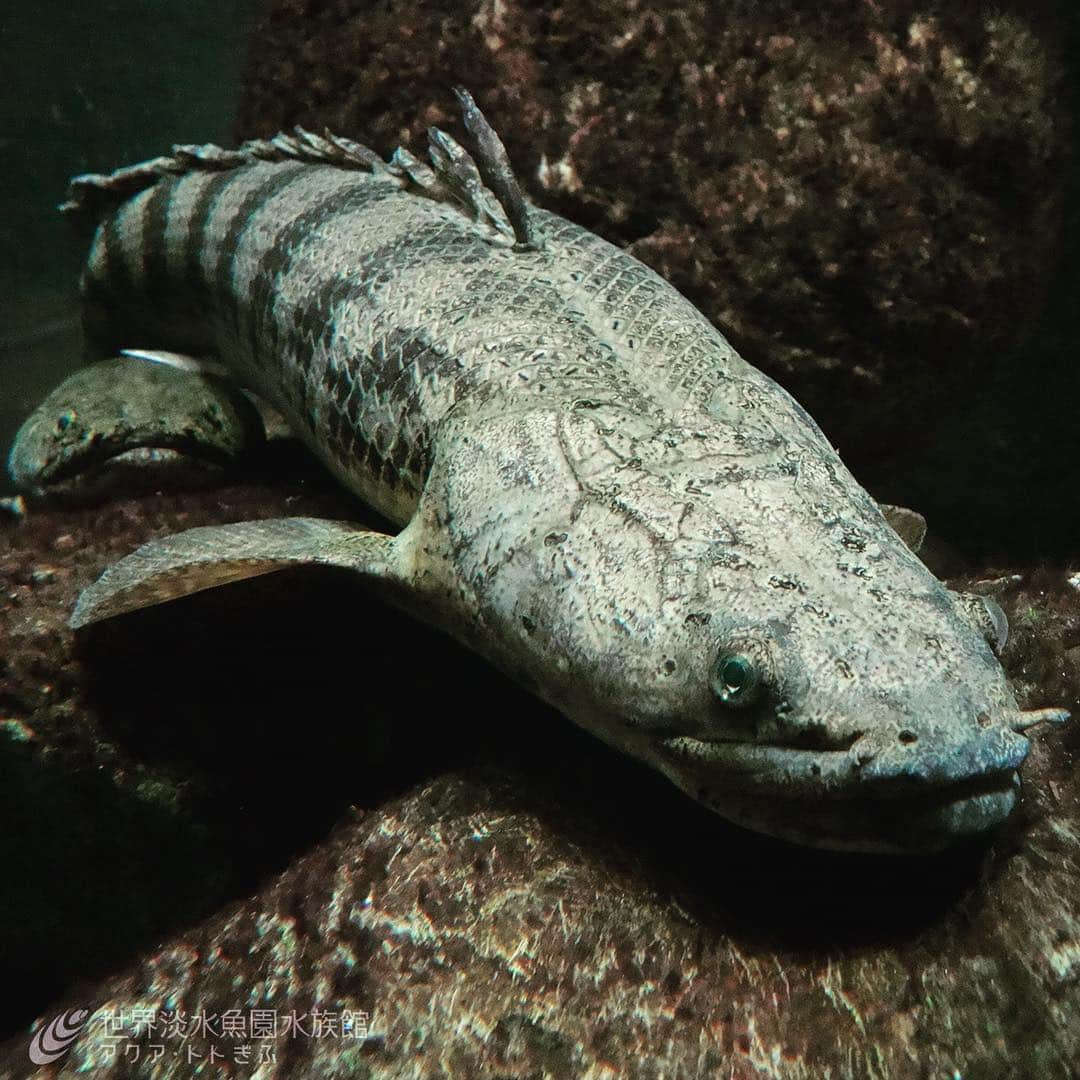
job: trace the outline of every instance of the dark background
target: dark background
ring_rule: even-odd
[[[107,171],[165,152],[173,143],[229,140],[239,81],[239,48],[249,6],[244,0],[184,0],[167,4],[143,0],[99,0],[85,5],[47,0],[38,4],[10,5],[0,20],[0,69],[4,72],[0,97],[0,222],[0,460],[5,462],[11,439],[25,415],[79,360],[77,284],[85,247],[56,211],[72,174]],[[0,491],[10,491],[6,469],[0,467]]]

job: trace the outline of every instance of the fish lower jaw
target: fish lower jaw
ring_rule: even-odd
[[[217,485],[227,473],[224,462],[167,447],[133,447],[100,459],[59,468],[45,477],[31,490],[31,494],[41,498],[78,501],[93,499],[114,491],[133,492],[156,489],[165,486],[200,487]]]
[[[986,833],[1002,824],[1015,808],[1021,781],[1015,768],[1004,768],[937,783],[902,775],[864,781],[852,767],[850,755],[843,751],[809,752],[789,748],[709,743],[704,756],[685,744],[701,741],[683,738],[664,740],[668,752],[659,767],[684,791],[725,818],[745,828],[806,846],[832,850],[913,854],[939,851],[958,841]]]
[[[1017,802],[1020,777],[1014,772],[1004,779],[989,778],[980,789],[969,783],[919,798],[854,798],[815,803],[804,799],[781,800],[751,796],[708,804],[717,812],[743,827],[808,847],[850,852],[918,855],[938,853],[959,842],[990,834],[1010,816]]]

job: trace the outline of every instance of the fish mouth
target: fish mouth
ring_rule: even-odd
[[[659,740],[660,768],[684,791],[722,816],[742,826],[806,846],[845,851],[911,853],[940,851],[956,841],[988,832],[1005,821],[1016,805],[1020,782],[1017,769],[1028,751],[1027,740],[1011,735],[1005,746],[976,746],[974,751],[960,756],[969,768],[896,768],[891,771],[868,769],[853,750],[809,751],[778,745],[714,742],[681,736]]]
[[[823,802],[806,798],[776,799],[738,793],[721,797],[707,790],[699,792],[700,800],[723,816],[744,827],[808,847],[851,852],[899,854],[931,854],[943,850],[960,841],[986,835],[1004,823],[1016,806],[1020,784],[1018,772],[999,773],[949,786],[920,796],[909,795],[892,799],[859,795]]]
[[[137,469],[159,469],[182,465],[204,469],[222,469],[229,464],[228,458],[210,448],[191,444],[178,445],[147,443],[123,447],[111,446],[104,439],[99,447],[76,453],[58,455],[54,463],[41,470],[39,477],[41,483],[56,487],[67,481],[92,476],[102,470],[112,468]]]
[[[27,489],[32,496],[65,501],[81,502],[116,492],[133,493],[158,489],[164,486],[200,487],[217,484],[226,473],[228,462],[220,456],[167,446],[146,445],[93,455],[64,457],[51,467],[41,470]]]

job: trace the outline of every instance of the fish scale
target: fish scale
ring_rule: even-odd
[[[479,146],[476,160],[443,131],[430,131],[430,167],[402,149],[385,162],[350,139],[301,131],[239,147],[191,146],[112,174],[75,178],[69,207],[98,223],[83,282],[88,338],[96,352],[211,356],[272,405],[343,484],[402,529],[396,536],[318,519],[288,519],[197,529],[150,543],[122,560],[82,594],[71,623],[77,627],[187,593],[298,564],[333,564],[360,575],[390,601],[452,635],[615,748],[651,764],[698,801],[741,825],[811,846],[878,851],[932,850],[1000,824],[1013,809],[1029,727],[1066,717],[1063,709],[1021,710],[996,657],[1008,634],[1004,613],[988,598],[949,591],[914,554],[926,526],[914,512],[878,506],[850,474],[813,420],[784,390],[740,358],[720,332],[657,274],[600,238],[523,200],[500,142],[467,94],[460,93],[466,124]],[[25,423],[11,454],[12,475],[27,492],[77,492],[81,468],[92,480],[131,451],[235,456],[247,401],[191,374],[167,378],[107,359],[53,393]],[[170,409],[154,410],[152,394],[169,395]]]

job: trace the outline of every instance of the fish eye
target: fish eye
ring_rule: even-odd
[[[736,706],[748,704],[753,701],[760,683],[760,670],[758,664],[749,656],[743,653],[733,653],[723,652],[718,657],[713,671],[712,688],[717,697],[726,704]]]

